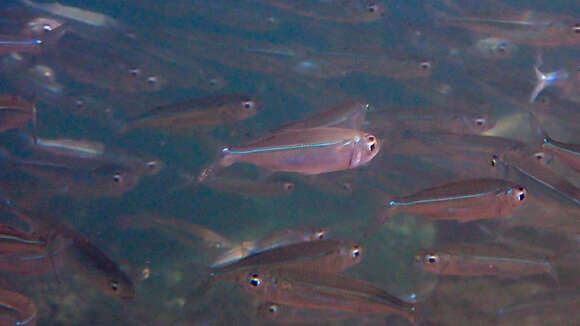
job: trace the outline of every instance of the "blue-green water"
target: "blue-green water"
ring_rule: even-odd
[[[577,325],[580,321],[578,313],[580,208],[567,198],[518,173],[501,174],[488,166],[493,149],[466,141],[463,148],[416,141],[415,133],[443,132],[500,136],[538,145],[538,138],[531,132],[526,114],[533,111],[554,139],[579,144],[580,36],[574,29],[580,21],[580,3],[573,1],[488,1],[308,1],[306,12],[279,5],[293,1],[175,1],[64,1],[59,3],[112,17],[117,23],[113,26],[90,26],[86,16],[67,17],[15,1],[2,4],[1,35],[22,35],[30,19],[48,17],[61,21],[68,30],[59,40],[47,40],[40,52],[1,56],[0,93],[18,95],[37,104],[38,113],[37,135],[43,138],[64,138],[102,142],[107,149],[164,162],[165,167],[156,175],[143,176],[136,186],[121,194],[91,189],[88,195],[58,194],[41,187],[27,187],[35,178],[4,165],[2,193],[23,208],[51,213],[89,238],[134,280],[136,294],[132,302],[105,295],[78,268],[63,264],[56,275],[49,270],[36,276],[2,271],[0,287],[27,295],[38,305],[38,325],[251,325],[265,323],[255,312],[261,300],[224,281],[203,294],[196,291],[217,253],[193,235],[187,242],[175,232],[168,232],[151,221],[151,217],[181,220],[211,229],[236,244],[259,239],[275,231],[304,227],[328,227],[333,237],[360,240],[364,251],[363,261],[344,273],[372,282],[401,297],[418,294],[420,319],[439,325]],[[234,193],[190,181],[217,158],[222,147],[240,145],[267,134],[271,130],[351,97],[361,98],[372,106],[361,129],[381,139],[381,151],[370,163],[355,169],[313,176],[267,171],[251,165],[234,165],[224,173],[260,182],[267,180],[292,182],[296,187],[288,194],[272,197],[257,193]],[[434,221],[405,213],[394,217],[369,238],[361,238],[367,226],[392,198],[451,181],[484,177],[502,177],[522,183],[530,190],[529,202],[508,217],[468,223]],[[507,242],[515,252],[531,252],[541,259],[553,259],[560,281],[541,276],[466,277],[430,275],[416,266],[415,254],[426,248],[465,242],[485,244]],[[244,93],[259,100],[263,108],[251,119],[209,127],[193,127],[186,130],[137,129],[121,135],[117,131],[124,121],[156,107],[210,95]],[[532,105],[528,98],[536,82],[533,68],[540,54],[543,60],[540,71],[569,70],[570,78],[543,90]],[[553,291],[573,295],[555,308],[541,303],[519,315],[499,315],[498,310]],[[524,27],[488,21],[480,30],[469,24],[456,26],[438,18],[443,14],[452,17],[484,17],[532,24],[532,33]],[[328,321],[327,325],[400,325],[407,321],[391,316],[369,320],[360,314],[341,321]],[[580,188],[579,174],[557,158],[547,163],[548,169]],[[2,146],[15,154],[29,155],[16,129],[3,134]],[[498,36],[515,45],[515,50],[477,49],[477,40]],[[548,38],[546,29],[533,27],[545,21],[566,26]],[[383,13],[367,22],[357,21],[372,4]],[[54,78],[38,72],[38,65],[50,67]],[[484,119],[485,125],[478,130],[476,119]],[[27,125],[20,132],[30,133],[33,129]],[[428,63],[428,73],[419,66]]]

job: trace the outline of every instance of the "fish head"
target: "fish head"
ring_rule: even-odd
[[[462,117],[462,121],[464,122],[468,129],[471,133],[480,135],[489,130],[493,128],[495,124],[494,121],[490,120],[488,115],[484,113],[485,114],[479,114],[472,116],[466,116]]]
[[[95,169],[92,173],[92,183],[96,190],[105,195],[119,195],[135,187],[139,181],[139,175],[133,170],[125,166],[114,164],[107,164]]]
[[[143,162],[143,173],[146,175],[150,175],[150,176],[158,174],[166,166],[164,162],[158,159],[150,159],[152,160],[147,160]]]
[[[64,24],[60,21],[52,18],[44,17],[38,17],[29,21],[24,29],[23,33],[32,36],[41,36],[45,35],[54,31]]]
[[[366,133],[356,140],[355,147],[352,158],[350,163],[350,167],[353,168],[358,166],[363,165],[369,162],[377,155],[380,150],[380,143],[379,139],[375,136],[371,134]]]
[[[354,9],[357,12],[352,14],[358,17],[354,20],[362,22],[372,22],[376,21],[382,17],[386,15],[386,9],[387,9],[385,5],[374,0],[364,0],[366,1],[361,1],[355,5]]]
[[[441,272],[444,268],[446,264],[446,256],[431,250],[424,250],[415,256],[415,261],[420,268],[424,271],[437,274]]]
[[[105,273],[98,281],[103,292],[110,296],[120,298],[120,299],[129,301],[133,299],[135,294],[135,289],[133,283],[124,273],[120,272],[121,273]]]
[[[283,307],[276,303],[272,302],[266,302],[261,304],[260,304],[257,309],[257,316],[264,319],[273,320],[277,319],[280,314]]]
[[[528,192],[527,188],[521,185],[512,185],[502,194],[505,199],[507,205],[510,210],[516,209],[523,205],[527,201],[528,197]]]
[[[242,96],[244,97],[237,98],[231,103],[227,104],[227,110],[231,116],[234,121],[238,121],[247,119],[252,117],[256,115],[262,106],[261,102],[254,98],[247,96]]]

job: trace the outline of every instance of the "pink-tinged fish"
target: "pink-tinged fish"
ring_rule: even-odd
[[[462,222],[468,222],[480,219],[496,218],[509,216],[514,211],[523,205],[527,200],[527,188],[509,181],[498,179],[466,179],[423,190],[413,194],[391,200],[386,208],[386,212],[377,219],[375,225],[382,225],[388,218],[401,213],[412,214],[426,217],[433,220],[456,220]]]
[[[250,163],[274,171],[293,172],[310,175],[356,168],[365,164],[372,160],[380,150],[380,142],[375,136],[361,131],[339,128],[313,128],[300,130],[289,130],[276,133],[254,141],[243,146],[222,149],[222,157],[211,166],[203,170],[198,180],[202,181],[219,169],[227,167],[235,163]]]
[[[10,95],[0,95],[0,132],[12,129],[16,129],[20,128],[30,121],[32,121],[35,126],[36,124],[37,110],[35,104],[27,101],[18,96]]]
[[[216,278],[228,277],[233,272],[261,266],[271,266],[287,268],[297,268],[305,270],[314,270],[325,271],[329,273],[335,273],[346,269],[360,262],[363,256],[363,248],[358,242],[349,240],[323,240],[300,242],[271,248],[251,254],[231,263],[212,267],[212,271]]]
[[[0,288],[0,306],[1,310],[0,315],[0,324],[8,326],[35,326],[36,324],[38,311],[35,303],[28,297],[19,293]]]
[[[31,229],[36,233],[59,239],[65,243],[67,247],[58,247],[60,252],[64,251],[68,264],[76,265],[82,275],[104,293],[125,300],[129,300],[133,299],[135,292],[132,280],[120,269],[119,265],[91,242],[89,238],[63,223],[53,216],[45,213],[41,216],[31,215],[27,212],[22,211],[13,206],[9,201],[4,201],[3,208],[28,223]]]
[[[455,244],[446,247],[424,250],[415,257],[417,261],[422,267],[423,270],[432,273],[441,275],[460,276],[468,277],[473,276],[495,276],[507,278],[516,278],[529,275],[534,275],[547,274],[557,281],[558,277],[553,265],[549,261],[521,253],[502,247],[491,245],[469,244]]]
[[[261,103],[251,96],[234,94],[228,95],[217,95],[205,97],[169,105],[157,107],[138,116],[126,122],[121,129],[122,134],[134,129],[154,128],[172,131],[196,127],[213,127],[247,119],[257,114],[258,110],[261,106]]]
[[[315,113],[301,120],[289,123],[278,128],[273,132],[278,132],[283,130],[300,129],[323,127],[335,127],[360,130],[365,119],[366,114],[370,109],[370,105],[365,101],[354,98],[349,98],[320,112]]]
[[[254,241],[245,241],[240,245],[234,247],[221,255],[213,262],[212,266],[217,267],[233,263],[247,256],[278,247],[294,244],[327,239],[329,238],[329,234],[328,230],[319,228],[299,228],[297,229],[287,229],[280,231],[276,231],[271,233],[266,236]]]
[[[260,0],[262,3],[303,16],[342,23],[368,23],[376,21],[385,15],[387,9],[385,5],[379,1],[369,0],[335,0],[331,1],[309,0]]]
[[[523,44],[532,46],[547,47],[574,46],[580,44],[580,24],[577,18],[571,16],[561,15],[550,15],[537,13],[530,11],[516,11],[512,9],[500,8],[496,15],[483,15],[479,16],[465,15],[461,17],[455,17],[439,12],[435,13],[439,22],[445,25],[457,27],[469,30],[477,34],[489,36],[490,35],[508,40],[516,44]]]
[[[415,319],[415,306],[387,292],[371,283],[338,274],[314,271],[290,269],[254,268],[256,269],[240,271],[234,276],[234,280],[250,293],[264,300],[301,308],[352,312],[363,314],[368,313],[389,315],[387,314],[395,314],[403,317],[414,323]]]

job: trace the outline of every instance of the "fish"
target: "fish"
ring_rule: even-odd
[[[527,201],[528,192],[526,187],[507,180],[484,178],[478,179],[467,179],[445,184],[435,187],[422,190],[413,194],[391,200],[387,205],[386,212],[379,216],[373,227],[383,224],[388,218],[401,213],[414,214],[426,217],[433,220],[456,220],[462,222],[468,222],[483,219],[495,218],[508,216]]]
[[[502,59],[511,58],[518,50],[518,46],[508,40],[500,38],[494,37],[488,37],[486,38],[480,39],[475,43],[474,48],[476,54],[484,58],[489,59]]]
[[[295,269],[283,269],[257,268],[252,270],[240,271],[233,279],[248,292],[259,297],[264,300],[301,308],[352,312],[362,314],[366,313],[381,314],[394,314],[402,316],[411,322],[415,322],[415,308],[414,304],[404,301],[369,282],[338,274],[315,271],[307,271]]]
[[[491,15],[470,16],[472,15],[456,16],[451,16],[441,12],[434,12],[438,22],[448,26],[463,28],[480,35],[492,35],[495,37],[506,39],[516,44],[553,48],[563,46],[574,46],[580,44],[580,38],[578,37],[580,30],[577,20],[573,17],[565,15],[558,15],[544,14],[527,10],[525,11],[520,11],[509,8],[497,8],[502,11]]]
[[[26,100],[19,96],[13,95],[0,95],[0,132],[2,132],[13,129],[19,129],[29,122],[32,121],[33,126],[36,126],[37,116],[37,109],[35,104]]]
[[[263,3],[284,10],[291,12],[298,15],[341,23],[357,24],[364,23],[371,23],[376,21],[386,15],[387,8],[383,4],[373,0],[358,0],[352,1],[348,0],[328,1],[319,1],[299,0],[295,1],[281,0],[259,0]]]
[[[454,244],[450,246],[439,248],[432,248],[421,252],[415,258],[424,271],[440,275],[461,276],[465,277],[476,276],[495,276],[507,278],[516,278],[529,275],[535,275],[546,274],[558,282],[558,275],[552,263],[545,259],[539,259],[536,257],[530,257],[499,246],[480,244]]]
[[[234,247],[216,258],[212,264],[212,267],[217,267],[232,263],[250,255],[259,253],[263,251],[283,246],[305,242],[321,240],[329,238],[329,231],[321,228],[291,228],[280,231],[276,231],[254,241],[245,241],[240,245]]]
[[[66,247],[67,263],[76,264],[82,275],[90,281],[104,293],[113,297],[117,297],[123,300],[133,300],[135,292],[132,280],[120,269],[119,265],[91,242],[89,238],[62,222],[56,217],[44,212],[40,215],[34,215],[13,206],[10,201],[3,200],[3,208],[18,217],[27,222],[33,231],[39,234],[44,234],[48,237],[57,237],[71,244]]]
[[[0,288],[0,308],[2,308],[2,312],[0,314],[0,318],[5,325],[24,326],[36,326],[38,311],[36,304],[28,297],[22,294],[4,289]]]
[[[25,37],[8,35],[0,35],[0,56],[18,52],[21,53],[39,53],[41,49],[43,42],[41,39],[37,39]]]
[[[300,129],[323,127],[335,127],[360,130],[365,119],[366,114],[370,109],[370,104],[360,99],[354,98],[347,98],[339,103],[321,111],[313,114],[303,119],[286,124],[272,131],[273,132],[278,132],[283,130]]]
[[[223,275],[229,275],[233,272],[240,270],[261,266],[296,267],[308,270],[325,270],[331,272],[338,272],[360,262],[363,256],[363,248],[358,242],[349,240],[325,239],[322,240],[293,243],[286,245],[269,248],[249,255],[228,264],[214,266],[211,268],[212,274],[219,278]]]
[[[157,128],[169,130],[176,130],[195,127],[212,127],[235,122],[247,119],[256,115],[261,106],[260,102],[251,96],[236,94],[229,94],[227,95],[217,95],[200,98],[179,103],[155,108],[127,121],[121,128],[120,133],[122,134],[134,129],[151,128]]]
[[[242,146],[222,149],[222,156],[219,160],[203,170],[197,180],[202,182],[218,170],[239,162],[250,163],[274,171],[293,172],[301,174],[311,175],[356,168],[369,162],[380,152],[380,143],[377,137],[365,132],[350,129],[336,128],[312,128],[300,130],[289,130],[275,133]]]
[[[233,244],[227,238],[206,227],[193,223],[179,219],[165,218],[160,218],[152,216],[145,217],[144,220],[150,220],[158,227],[171,234],[175,234],[186,233],[189,237],[194,236],[202,239],[204,243],[207,247],[218,249],[225,249],[232,248]]]
[[[138,184],[140,177],[134,170],[127,166],[112,162],[102,162],[94,166],[86,166],[39,160],[30,160],[14,156],[3,149],[0,153],[0,162],[6,165],[49,183],[61,192],[66,194],[75,198],[90,198],[96,196],[119,196],[132,189]]]
[[[121,25],[118,21],[111,17],[103,14],[86,10],[76,7],[63,5],[57,2],[51,3],[39,3],[28,0],[19,0],[22,4],[38,11],[52,15],[59,18],[65,19],[95,27],[102,28],[117,28]]]

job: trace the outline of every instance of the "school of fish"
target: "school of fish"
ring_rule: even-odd
[[[537,325],[580,325],[580,3],[527,1],[276,0],[70,1],[10,0],[0,4],[0,314],[0,326],[69,325]]]

